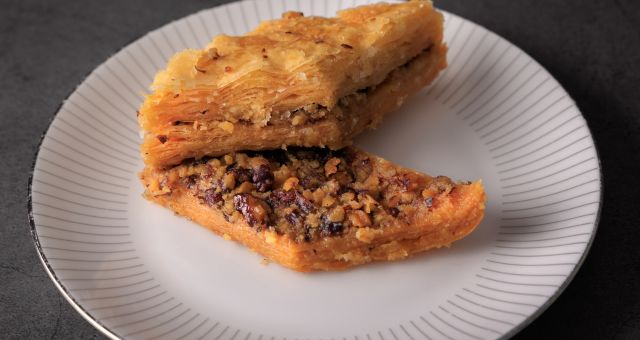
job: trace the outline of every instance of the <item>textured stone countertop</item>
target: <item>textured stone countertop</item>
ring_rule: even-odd
[[[564,293],[539,317],[515,337],[527,339],[548,338],[597,338],[640,339],[640,187],[637,180],[640,170],[640,2],[631,0],[595,1],[480,0],[476,1],[438,0],[438,6],[487,27],[520,47],[538,61],[554,75],[576,101],[593,132],[603,167],[604,185],[604,201],[600,224],[593,246],[584,264]],[[225,2],[218,0],[152,1],[2,0],[0,14],[0,208],[0,338],[21,339],[70,339],[105,338],[66,302],[44,271],[32,242],[27,215],[27,184],[38,142],[60,103],[86,75],[118,49],[152,29],[196,11]]]

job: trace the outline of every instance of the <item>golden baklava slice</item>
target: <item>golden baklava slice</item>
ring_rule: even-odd
[[[442,42],[443,16],[434,9],[430,1],[411,1],[405,3],[368,5],[340,11],[335,18],[307,17],[298,12],[286,12],[281,19],[263,22],[253,31],[243,36],[217,36],[204,50],[186,50],[175,55],[164,70],[157,74],[152,85],[152,93],[147,96],[139,111],[139,122],[144,135],[142,154],[146,166],[166,168],[188,159],[199,159],[205,156],[219,156],[236,150],[264,150],[292,146],[341,148],[350,144],[353,136],[379,123],[384,115],[400,106],[405,99],[431,82],[446,65],[446,47]]]
[[[287,150],[233,153],[218,157],[191,160],[167,170],[147,167],[141,174],[146,199],[160,204],[230,240],[240,242],[269,260],[298,271],[339,270],[375,261],[400,260],[432,248],[447,246],[471,233],[483,218],[485,207],[485,194],[480,182],[455,182],[446,177],[433,177],[395,165],[381,158],[351,147],[335,151],[317,148],[294,148]]]

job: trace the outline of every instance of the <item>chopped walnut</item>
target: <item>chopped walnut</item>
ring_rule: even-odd
[[[249,182],[242,182],[242,184],[235,190],[240,193],[247,193],[251,192],[255,188],[253,184]]]
[[[326,194],[323,189],[319,188],[312,192],[312,195],[314,203],[318,204],[322,204],[323,200],[326,196]]]
[[[325,176],[329,177],[331,175],[336,173],[338,169],[337,170],[337,165],[340,163],[340,159],[338,158],[333,157],[327,161],[324,167],[325,172]]]
[[[265,227],[269,221],[268,212],[264,205],[263,201],[247,193],[242,194],[238,194],[233,197],[234,208],[243,215],[245,219],[251,226],[258,227]]]
[[[410,172],[395,171],[390,164],[350,150],[306,149],[290,148],[290,151],[277,150],[257,152],[239,152],[213,158],[192,161],[172,168],[156,179],[148,181],[147,192],[154,195],[170,194],[173,187],[179,185],[192,192],[202,203],[213,209],[218,209],[227,221],[234,223],[245,222],[254,229],[265,231],[266,242],[276,242],[278,235],[288,235],[296,242],[308,242],[327,237],[336,237],[352,231],[361,242],[371,242],[379,231],[393,223],[411,223],[418,209],[429,212],[453,187],[453,183],[445,177],[438,177],[425,183]]]
[[[290,177],[284,182],[283,186],[283,190],[288,191],[296,187],[297,187],[298,183],[299,183],[299,179],[295,177]]]
[[[354,226],[359,227],[363,227],[371,225],[371,221],[369,217],[364,211],[358,210],[354,210],[350,212],[349,211],[348,217],[350,221]]]
[[[344,221],[345,215],[345,211],[343,207],[339,206],[337,206],[333,210],[332,209],[328,215],[329,220],[333,222],[340,222]]]
[[[355,198],[355,194],[352,192],[346,192],[340,196],[340,201],[347,204],[354,200]]]
[[[370,195],[365,195],[363,200],[363,210],[367,213],[371,213],[375,208],[378,204]]]
[[[233,163],[234,160],[232,156],[230,155],[224,155],[224,157],[223,158],[226,164],[229,164]]]
[[[226,173],[223,178],[223,187],[228,190],[229,190],[233,189],[236,185],[236,182],[235,175],[231,172],[227,173]]]
[[[334,197],[327,195],[322,199],[321,204],[324,208],[331,207],[336,201],[336,199]]]

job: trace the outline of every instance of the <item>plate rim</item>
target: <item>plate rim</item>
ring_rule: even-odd
[[[42,248],[36,228],[33,214],[32,189],[36,163],[44,141],[65,102],[77,91],[98,68],[127,47],[156,31],[160,30],[176,22],[205,11],[207,11],[237,3],[248,2],[257,0],[233,0],[226,3],[201,9],[170,21],[129,40],[109,53],[107,58],[83,75],[81,80],[68,92],[54,110],[41,134],[32,157],[27,189],[27,203],[29,230],[38,257],[51,281],[61,294],[80,315],[95,328],[111,339],[124,339],[92,316],[73,298],[62,284],[51,266]],[[602,169],[602,163],[598,146],[588,122],[579,106],[572,96],[549,70],[519,46],[490,29],[474,21],[448,11],[435,7],[441,12],[451,17],[456,17],[461,20],[477,25],[507,42],[533,61],[536,65],[545,71],[551,78],[557,82],[576,108],[583,119],[593,145],[598,167],[599,200],[590,238],[577,263],[553,295],[543,304],[526,318],[507,332],[501,335],[498,339],[507,339],[513,337],[533,322],[553,304],[572,282],[584,263],[595,240],[599,228],[602,211],[604,194],[604,175]]]
[[[556,291],[546,302],[524,320],[514,327],[508,332],[499,337],[499,339],[509,339],[517,334],[533,322],[553,304],[571,283],[581,268],[589,253],[596,237],[600,222],[603,204],[604,192],[602,163],[598,146],[588,122],[579,106],[570,93],[565,88],[561,82],[542,64],[519,46],[488,28],[480,24],[451,12],[440,9],[443,12],[450,16],[455,17],[461,20],[470,22],[490,32],[503,39],[529,58],[539,67],[547,73],[551,78],[557,82],[579,112],[584,121],[586,127],[592,142],[598,166],[599,182],[599,199],[592,232],[588,242],[576,265]]]

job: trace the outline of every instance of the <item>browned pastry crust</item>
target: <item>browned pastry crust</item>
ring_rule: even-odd
[[[156,77],[152,86],[154,92],[147,97],[139,112],[140,124],[145,133],[141,154],[147,166],[162,168],[177,164],[186,159],[220,155],[236,150],[257,150],[278,148],[284,145],[313,146],[326,146],[337,149],[349,144],[352,137],[368,127],[376,126],[385,114],[397,108],[405,98],[431,82],[446,65],[446,48],[442,42],[442,15],[434,10],[430,1],[413,1],[399,4],[377,4],[341,11],[336,18],[305,17],[298,13],[285,13],[283,19],[264,22],[255,30],[242,37],[217,36],[205,50],[189,50],[178,53]]]
[[[186,217],[229,239],[235,240],[258,252],[269,260],[298,271],[339,270],[374,261],[398,260],[429,249],[447,246],[470,233],[479,223],[484,213],[485,195],[481,183],[455,183],[445,177],[432,177],[403,168],[352,147],[336,151],[321,149],[298,149],[294,150],[229,154],[222,157],[185,163],[168,170],[146,168],[140,175],[146,188],[145,197]]]

